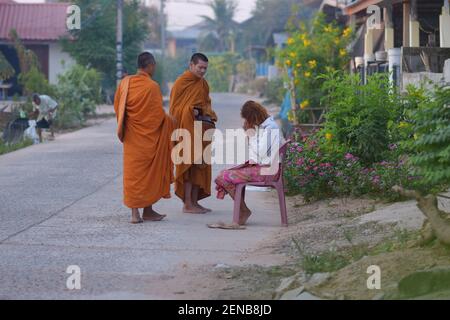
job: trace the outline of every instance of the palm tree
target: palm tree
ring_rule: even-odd
[[[236,27],[237,23],[233,19],[236,13],[237,3],[233,0],[211,0],[209,5],[213,11],[214,18],[212,18],[203,15],[202,17],[204,21],[204,29],[208,31],[208,35],[207,36],[216,38],[218,45],[218,50],[223,51],[227,50],[233,45],[230,45],[230,41],[234,41],[233,37]]]

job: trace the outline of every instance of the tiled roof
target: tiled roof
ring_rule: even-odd
[[[0,39],[5,40],[9,39],[9,34],[11,29],[15,29],[22,40],[29,40],[52,41],[57,40],[67,32],[66,23],[66,11],[69,4],[65,3],[37,3],[33,4],[17,3],[11,3],[11,1],[0,0]]]

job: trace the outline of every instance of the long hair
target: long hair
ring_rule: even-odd
[[[247,121],[248,125],[252,127],[259,126],[270,117],[267,111],[263,106],[258,103],[254,101],[247,101],[243,106],[241,110],[241,117],[245,119]]]

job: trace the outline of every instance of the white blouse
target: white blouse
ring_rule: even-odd
[[[278,152],[279,148],[281,147],[284,142],[284,138],[278,125],[273,117],[269,117],[268,119],[259,126],[256,129],[255,135],[249,137],[249,160],[254,163],[261,165],[270,165],[273,161]]]

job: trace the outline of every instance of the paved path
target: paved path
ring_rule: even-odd
[[[209,230],[205,225],[219,220],[232,221],[232,203],[230,199],[220,201],[213,198],[204,201],[204,205],[216,209],[213,213],[204,216],[188,215],[180,213],[181,203],[177,198],[162,201],[156,207],[160,212],[168,214],[167,220],[160,223],[147,223],[137,226],[129,224],[129,210],[122,205],[122,149],[115,136],[115,120],[109,120],[100,125],[60,136],[53,142],[34,146],[0,157],[0,299],[115,299],[162,299],[174,297],[161,290],[165,280],[173,278],[174,274],[187,265],[191,267],[220,264],[238,265],[248,263],[241,256],[254,249],[280,229],[279,209],[273,193],[267,192],[248,192],[249,205],[255,212],[246,231]],[[220,119],[220,128],[237,128],[241,126],[239,111],[242,104],[248,97],[237,95],[220,94],[212,96]],[[82,289],[74,291],[66,289],[67,271],[69,265],[79,265],[82,273]],[[222,166],[214,166],[215,175]],[[187,299],[191,298],[188,291],[182,298]]]

